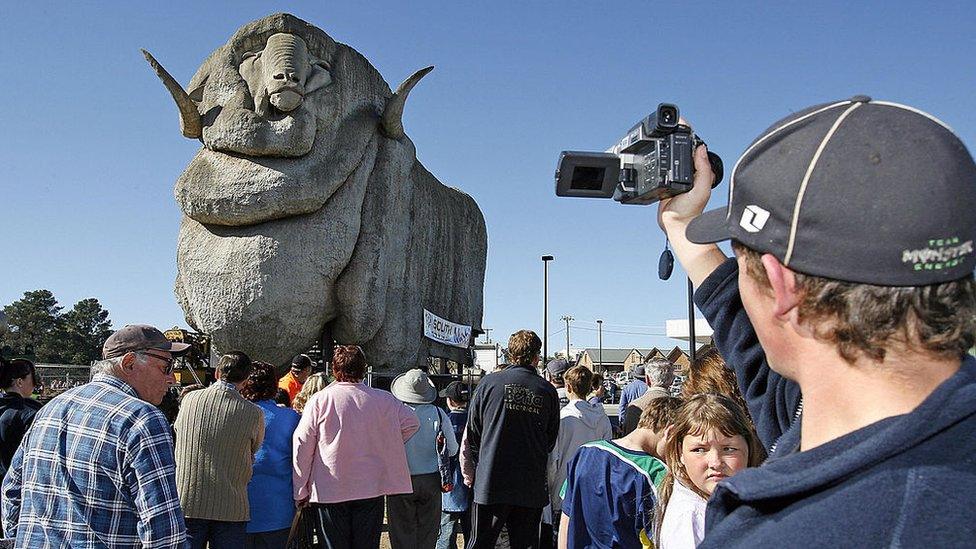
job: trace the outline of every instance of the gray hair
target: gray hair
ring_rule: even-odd
[[[90,369],[91,376],[98,374],[117,375],[118,369],[120,366],[122,357],[117,357],[115,358],[106,359],[94,362]]]
[[[90,374],[93,376],[97,374],[104,374],[118,377],[121,372],[121,365],[123,357],[116,357],[97,361],[90,366]],[[136,353],[137,356],[136,361],[143,362],[147,359],[140,354]]]
[[[647,384],[652,387],[661,387],[668,388],[673,382],[675,375],[675,367],[673,363],[668,360],[663,358],[655,357],[645,363],[645,374]]]

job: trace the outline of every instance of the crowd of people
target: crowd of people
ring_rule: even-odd
[[[648,363],[644,391],[636,391],[628,409],[647,405],[635,425],[616,432],[598,396],[603,384],[591,370],[557,358],[539,372],[541,341],[532,331],[519,331],[509,340],[511,363],[481,380],[476,389],[455,380],[439,392],[426,372],[414,368],[394,378],[389,392],[365,386],[366,358],[358,346],[337,346],[332,359],[333,382],[304,355],[295,356],[287,373],[279,378],[275,368],[239,352],[226,353],[216,362],[214,384],[182,387],[169,419],[156,407],[172,395],[174,359],[187,350],[149,326],[126,326],[108,339],[90,383],[65,393],[44,407],[28,397],[34,386],[32,363],[24,360],[5,362],[0,370],[0,423],[4,534],[25,548],[58,540],[66,545],[232,547],[281,548],[303,530],[302,543],[331,547],[378,547],[385,520],[392,548],[456,547],[459,535],[466,547],[497,547],[500,535],[510,547],[552,547],[573,538],[577,547],[587,530],[603,529],[622,544],[652,538],[654,516],[664,516],[655,493],[666,480],[662,440],[680,402],[660,387],[670,385],[673,367],[667,360]],[[603,502],[618,510],[640,500],[629,519],[596,520],[591,482],[612,471],[618,476]],[[618,464],[607,465],[606,458],[617,453]],[[651,482],[634,472],[654,472]],[[619,470],[621,465],[635,463],[639,469]]]
[[[56,393],[60,392],[83,385],[86,382],[79,380],[69,380],[55,379],[46,383],[46,388]]]
[[[218,359],[214,384],[184,389],[171,423],[158,407],[174,382],[174,359],[188,350],[149,325],[126,326],[107,339],[90,383],[68,390],[41,408],[29,398],[37,376],[28,360],[3,361],[0,370],[0,452],[3,533],[19,547],[275,547],[378,548],[385,521],[393,549],[454,548],[460,534],[467,549],[518,548],[885,546],[971,547],[976,475],[967,466],[976,450],[976,360],[966,353],[976,344],[976,215],[976,163],[947,125],[916,109],[859,97],[796,112],[763,132],[732,170],[729,207],[703,215],[714,177],[703,145],[696,152],[694,189],[661,201],[658,222],[697,290],[694,299],[714,330],[714,346],[700,350],[674,395],[674,365],[651,358],[622,393],[616,429],[602,408],[604,383],[588,368],[559,359],[541,365],[539,336],[521,329],[508,339],[508,364],[469,387],[455,381],[439,392],[424,370],[400,373],[387,391],[365,385],[367,358],[358,346],[335,347],[331,381],[300,354],[280,380],[274,367],[233,351]],[[734,260],[713,243],[733,239]]]

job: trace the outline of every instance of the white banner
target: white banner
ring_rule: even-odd
[[[471,335],[471,327],[453,323],[438,316],[425,309],[424,310],[424,336],[442,344],[464,348],[469,347]]]

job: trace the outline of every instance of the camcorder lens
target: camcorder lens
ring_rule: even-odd
[[[663,107],[660,112],[660,121],[662,125],[671,126],[677,124],[677,113],[675,109],[670,107]]]

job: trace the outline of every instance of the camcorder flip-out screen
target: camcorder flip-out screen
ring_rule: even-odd
[[[556,174],[556,195],[564,197],[599,198],[611,198],[619,181],[620,165],[619,155],[608,153],[569,151],[562,151]]]

